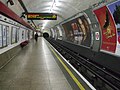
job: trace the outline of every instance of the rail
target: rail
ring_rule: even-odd
[[[93,83],[94,83],[94,81],[98,79],[102,80],[102,82],[103,82],[109,86],[113,89],[115,90],[119,90],[120,88],[120,78],[116,76],[112,73],[111,74],[110,70],[106,69],[107,68],[100,67],[87,58],[84,57],[79,55],[80,54],[73,52],[75,51],[72,51],[66,47],[62,45],[54,40],[46,39],[63,55],[64,56],[79,72],[79,67],[81,67],[81,66],[85,68],[86,70],[90,72],[92,76],[89,75],[89,76],[85,74],[83,70],[83,73],[81,70],[81,72],[88,80],[89,81]],[[94,85],[94,87],[99,88],[101,90],[100,88],[102,88],[98,85]],[[91,77],[92,77],[92,79],[88,78]],[[104,86],[103,84],[102,87]]]

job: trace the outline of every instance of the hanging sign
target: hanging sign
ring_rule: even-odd
[[[57,14],[51,13],[27,13],[27,19],[30,20],[57,20]]]

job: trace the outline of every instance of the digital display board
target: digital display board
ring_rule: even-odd
[[[27,13],[27,19],[30,20],[57,20],[57,14],[51,13]]]

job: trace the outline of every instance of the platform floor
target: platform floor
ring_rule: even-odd
[[[57,64],[55,60],[45,42],[43,38],[39,37],[38,42],[35,42],[34,40],[29,43],[29,45],[24,48],[23,49],[12,61],[3,68],[0,71],[0,90],[72,90],[71,86],[70,85],[66,79],[63,73]]]

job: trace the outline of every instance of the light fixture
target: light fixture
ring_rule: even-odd
[[[53,0],[51,6],[49,10],[50,13],[52,13],[53,9],[54,6],[55,8],[54,4],[55,6],[55,0]]]
[[[44,25],[43,23],[42,29],[46,29],[45,28],[47,25],[49,21],[50,20],[45,20]]]
[[[51,2],[51,6],[49,8],[49,13],[51,13],[55,10],[58,9],[58,6],[62,6],[61,2],[58,0],[54,0]]]

